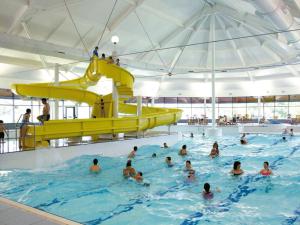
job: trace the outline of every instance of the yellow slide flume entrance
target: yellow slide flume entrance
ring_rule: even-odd
[[[19,84],[13,84],[12,88],[18,94],[24,96],[70,100],[78,102],[84,102],[93,107],[91,119],[57,120],[46,121],[42,126],[29,126],[25,146],[31,148],[47,144],[46,140],[82,136],[93,136],[103,134],[113,134],[143,131],[158,126],[171,124],[177,122],[181,117],[182,110],[176,109],[172,109],[148,107],[142,107],[142,116],[130,116],[118,118],[113,118],[113,103],[112,94],[102,96],[86,90],[90,86],[96,85],[102,76],[112,79],[117,89],[119,97],[119,113],[136,115],[137,106],[122,103],[123,101],[133,96],[133,90],[134,78],[131,73],[120,67],[113,64],[108,64],[106,60],[101,60],[94,57],[88,67],[83,77],[68,81],[61,82],[57,85],[53,83]],[[101,114],[100,105],[101,98],[105,109]]]

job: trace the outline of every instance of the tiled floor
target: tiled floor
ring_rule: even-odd
[[[64,219],[61,219],[66,221],[62,222],[55,222],[53,221],[57,221],[57,219],[51,219],[38,214],[33,212],[34,211],[39,211],[33,208],[32,212],[28,210],[12,205],[6,202],[7,200],[0,199],[0,225],[60,225],[65,224],[65,225],[69,224],[72,225],[79,224],[74,222],[70,221],[69,222]],[[49,217],[57,217],[55,216],[49,215],[51,216]],[[24,206],[26,207],[24,208],[30,208],[28,207]]]

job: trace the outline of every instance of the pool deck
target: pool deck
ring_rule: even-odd
[[[0,224],[3,225],[80,225],[79,223],[72,221],[66,219],[34,208],[16,202],[0,197]]]

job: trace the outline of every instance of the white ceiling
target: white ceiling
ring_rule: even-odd
[[[215,62],[217,89],[217,96],[289,94],[299,94],[300,75],[299,58],[299,43],[294,41],[294,37],[300,36],[296,31],[292,33],[275,33],[282,30],[269,14],[262,14],[255,1],[241,0],[205,0],[193,1],[179,0],[118,0],[116,4],[104,33],[103,31],[115,1],[108,0],[0,0],[0,71],[1,87],[8,87],[10,83],[17,82],[53,81],[53,67],[56,62],[61,65],[61,80],[72,79],[83,74],[93,49],[98,43],[102,34],[103,36],[99,44],[100,52],[104,52],[108,55],[115,49],[123,65],[136,76],[135,93],[150,96],[210,96],[210,82],[212,62],[212,44],[214,33],[216,42]],[[293,28],[298,29],[300,19],[299,0],[272,0],[281,4],[280,7],[293,22]],[[120,41],[115,48],[109,39],[114,35],[119,36]]]

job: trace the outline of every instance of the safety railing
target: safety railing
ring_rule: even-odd
[[[35,145],[29,148],[21,148],[20,143],[25,143],[27,138],[34,138],[34,142],[35,144],[35,139],[36,133],[35,133],[37,124],[33,123],[29,123],[26,125],[30,125],[33,129],[33,133],[29,136],[27,134],[22,137],[21,136],[21,130],[20,132],[21,126],[20,119],[21,119],[23,115],[21,115],[17,121],[16,123],[6,123],[2,124],[5,130],[4,131],[4,138],[0,140],[0,154],[20,151],[27,150],[33,150],[37,147]]]

